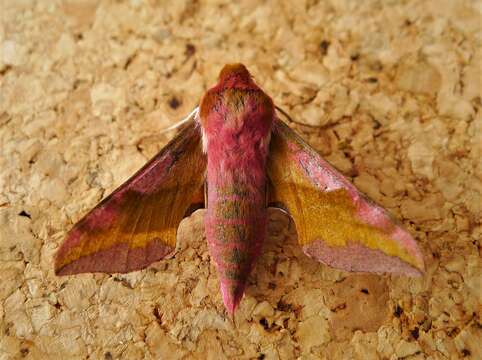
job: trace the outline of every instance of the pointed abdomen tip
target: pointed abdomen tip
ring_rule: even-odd
[[[231,316],[234,316],[234,313],[240,302],[243,296],[244,292],[244,284],[234,284],[230,283],[225,280],[221,280],[221,291],[223,299],[224,304],[226,309]]]

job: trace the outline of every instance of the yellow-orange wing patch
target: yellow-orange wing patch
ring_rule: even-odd
[[[307,255],[330,266],[350,271],[361,271],[381,273],[386,272],[410,275],[419,275],[424,269],[423,259],[414,238],[390,216],[388,212],[361,193],[344,177],[311,148],[282,121],[277,120],[273,126],[267,170],[270,183],[270,199],[273,204],[285,208],[290,214],[296,225],[300,244]]]
[[[205,176],[206,158],[202,151],[200,131],[196,122],[192,122],[140,170],[98,205],[72,228],[56,254],[55,265],[55,273],[61,275],[89,272],[121,273],[141,269],[171,254],[175,250],[177,228],[183,217],[195,208],[203,205],[202,188]]]

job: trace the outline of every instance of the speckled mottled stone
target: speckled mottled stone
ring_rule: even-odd
[[[167,355],[173,359],[255,359],[398,359],[480,358],[482,269],[480,260],[482,171],[481,113],[482,9],[478,2],[466,0],[352,1],[174,1],[169,3],[150,1],[1,1],[0,10],[0,359],[60,359],[156,359]],[[188,114],[213,82],[224,63],[243,61],[262,88],[297,121],[290,125],[366,193],[394,213],[416,237],[424,253],[428,273],[421,279],[353,274],[327,268],[305,257],[297,245],[295,228],[284,213],[270,210],[269,236],[233,323],[226,315],[219,291],[219,280],[210,261],[203,232],[203,210],[180,223],[177,257],[138,272],[122,275],[89,274],[58,278],[53,275],[53,255],[69,227],[128,177],[175,134],[160,131]]]

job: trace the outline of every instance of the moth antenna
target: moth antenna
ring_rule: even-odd
[[[279,112],[285,117],[286,117],[288,121],[293,122],[294,122],[290,116],[281,108],[280,107],[275,105],[275,109]]]
[[[197,106],[188,116],[174,124],[160,131],[160,134],[162,134],[171,130],[173,130],[177,128],[190,121],[193,117],[197,117],[199,112],[199,106]]]
[[[280,112],[283,116],[287,118],[288,121],[299,125],[314,128],[320,128],[320,126],[316,126],[308,124],[302,123],[299,122],[292,119],[284,110],[277,106],[275,106],[275,109]]]

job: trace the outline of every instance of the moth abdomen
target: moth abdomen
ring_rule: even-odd
[[[239,196],[246,187],[241,184],[237,184],[236,188],[219,187],[222,189],[210,203],[212,216],[207,216],[206,223],[207,237],[211,255],[216,265],[220,277],[223,296],[228,304],[228,309],[236,307],[243,294],[247,279],[261,250],[261,246],[265,236],[266,228],[266,210],[264,202],[264,189]]]

